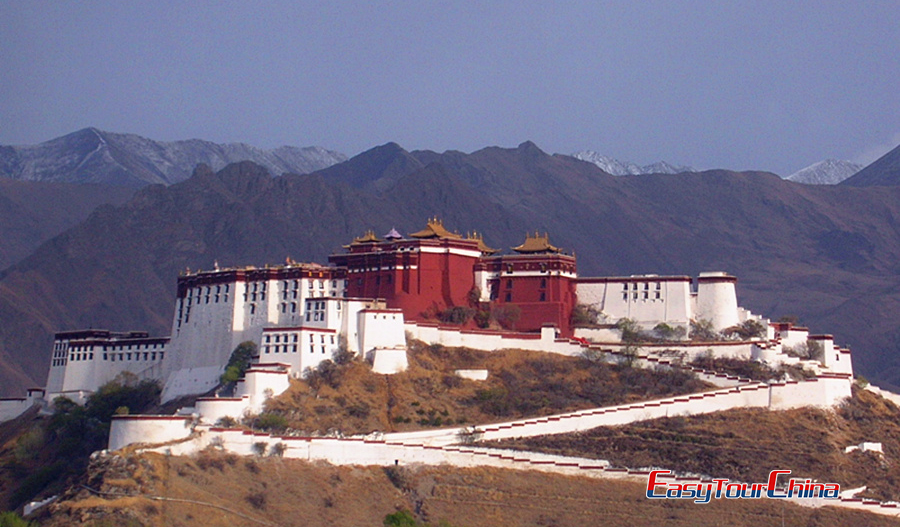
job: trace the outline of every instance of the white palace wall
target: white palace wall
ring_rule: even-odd
[[[622,318],[634,319],[641,327],[651,328],[659,323],[664,322],[674,327],[688,328],[692,315],[691,302],[690,277],[662,277],[655,275],[636,275],[629,277],[599,278],[579,278],[576,283],[576,293],[579,303],[592,306],[609,317],[607,321],[613,323]]]
[[[344,281],[319,278],[301,278],[286,280],[272,278],[267,280],[233,281],[228,283],[196,286],[187,290],[185,297],[177,299],[170,345],[170,360],[166,361],[163,402],[184,395],[202,393],[214,388],[235,347],[246,340],[261,343],[264,328],[271,327],[297,328],[305,324],[305,308],[309,299],[325,301],[343,295]]]

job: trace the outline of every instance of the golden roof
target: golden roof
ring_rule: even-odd
[[[443,225],[441,220],[432,217],[426,224],[426,228],[415,233],[408,235],[413,238],[425,239],[432,238],[444,238],[459,239],[463,237],[458,234],[449,232]]]
[[[499,251],[488,246],[487,246],[483,240],[483,234],[476,232],[467,235],[466,240],[477,240],[478,244],[478,248],[482,253],[489,254],[493,254]]]
[[[536,231],[533,236],[530,234],[526,234],[526,239],[524,243],[516,247],[511,248],[515,251],[521,253],[544,253],[549,252],[558,253],[562,250],[554,246],[549,243],[549,235],[546,233],[539,235]]]
[[[356,244],[377,242],[382,241],[375,235],[373,230],[368,230],[363,236],[355,238],[351,244]]]

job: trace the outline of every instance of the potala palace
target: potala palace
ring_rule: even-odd
[[[735,288],[736,278],[722,272],[701,273],[698,277],[645,275],[621,277],[579,277],[575,257],[552,245],[547,234],[529,234],[522,244],[506,252],[489,248],[479,234],[461,235],[450,231],[434,218],[422,230],[405,236],[393,229],[379,238],[371,230],[329,257],[328,265],[287,261],[284,265],[189,271],[178,277],[175,311],[170,337],[150,337],[147,333],[88,330],[63,332],[56,334],[46,388],[30,390],[27,398],[0,400],[0,419],[11,419],[35,403],[63,396],[79,402],[124,371],[163,382],[163,400],[208,393],[216,387],[234,348],[245,340],[257,343],[259,353],[231,397],[200,397],[193,406],[170,416],[121,415],[114,418],[109,447],[118,448],[134,442],[159,443],[183,440],[182,451],[200,448],[216,438],[229,441],[247,432],[215,428],[225,415],[237,419],[262,410],[265,399],[283,392],[291,381],[342,349],[366,358],[376,373],[391,374],[406,369],[406,339],[489,350],[516,348],[577,355],[588,349],[601,353],[618,354],[627,346],[614,322],[628,318],[647,331],[664,324],[673,336],[664,342],[641,344],[637,364],[666,364],[665,353],[676,351],[689,358],[701,353],[764,361],[772,365],[803,362],[817,377],[806,382],[750,383],[721,378],[722,391],[635,408],[634,419],[746,406],[785,408],[806,405],[830,406],[850,395],[852,371],[850,351],[834,345],[831,335],[810,335],[807,329],[769,321],[738,306]],[[609,416],[579,416],[578,420],[526,423],[478,431],[486,437],[551,433],[607,424]],[[703,321],[717,333],[754,320],[764,329],[758,337],[698,342],[687,337],[692,322]],[[789,348],[812,340],[821,344],[821,359],[803,361],[784,352]],[[450,444],[458,429],[396,435],[434,444]],[[460,326],[436,322],[455,309],[477,313]],[[476,315],[480,311],[515,313],[502,327]],[[592,325],[572,323],[575,309],[590,311],[600,318]]]

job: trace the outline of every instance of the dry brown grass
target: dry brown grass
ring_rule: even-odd
[[[593,525],[632,527],[668,525],[691,526],[731,525],[736,526],[782,525],[842,526],[847,525],[885,526],[898,524],[898,520],[836,509],[810,509],[771,500],[719,500],[703,506],[687,501],[646,500],[642,483],[489,468],[457,469],[450,467],[409,466],[393,467],[341,467],[278,459],[255,460],[208,452],[204,469],[196,458],[143,455],[130,457],[123,466],[145,468],[157,478],[150,494],[205,503],[149,501],[141,497],[103,499],[82,491],[67,495],[63,501],[48,508],[54,513],[41,518],[41,524],[49,527],[124,525],[214,527],[240,525],[319,526],[378,526],[386,515],[400,509],[415,511],[418,521],[457,527],[537,526],[578,527]],[[102,471],[94,474],[102,480]]]
[[[269,410],[285,417],[289,427],[303,433],[324,432],[334,428],[346,433],[367,433],[373,431],[398,431],[467,424],[479,424],[621,403],[704,390],[710,386],[680,371],[652,370],[607,364],[547,353],[518,350],[487,352],[465,348],[449,348],[415,342],[409,348],[409,370],[390,376],[374,374],[366,363],[354,362],[341,367],[333,382],[294,382],[288,391],[269,403]],[[454,373],[454,369],[488,369],[488,381],[473,381],[459,378]]]
[[[883,500],[900,500],[900,409],[888,401],[868,391],[855,390],[855,395],[846,405],[835,411],[806,408],[777,412],[760,409],[739,409],[698,416],[665,418],[624,426],[601,428],[582,433],[517,440],[503,443],[513,448],[606,459],[616,465],[635,468],[653,466],[750,482],[764,482],[772,469],[792,469],[792,476],[810,477],[823,481],[840,483],[844,489],[868,485],[869,490],[863,495]],[[845,455],[844,448],[864,441],[883,442],[884,456],[856,452]]]

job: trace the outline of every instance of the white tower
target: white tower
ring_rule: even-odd
[[[704,319],[709,320],[717,331],[739,324],[740,320],[735,289],[736,278],[724,272],[702,272],[698,278],[698,283],[696,303],[695,319]]]

